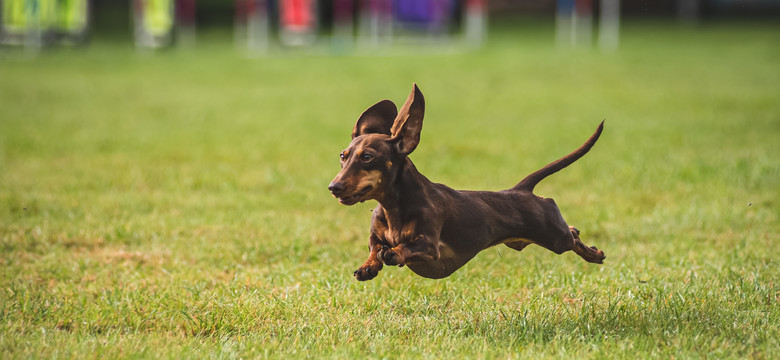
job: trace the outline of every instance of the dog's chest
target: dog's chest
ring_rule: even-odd
[[[382,216],[375,218],[373,224],[373,231],[385,242],[393,246],[397,246],[402,243],[408,243],[413,241],[417,235],[416,228],[416,222],[412,221],[404,221],[396,214],[388,213],[383,210]]]
[[[388,226],[384,229],[383,234],[384,240],[388,243],[393,246],[397,246],[402,243],[408,243],[412,241],[415,237],[415,233],[413,227],[401,225],[394,227]]]

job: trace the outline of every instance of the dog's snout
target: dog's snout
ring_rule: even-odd
[[[328,188],[334,195],[338,195],[342,193],[345,187],[343,183],[334,181],[330,183]]]

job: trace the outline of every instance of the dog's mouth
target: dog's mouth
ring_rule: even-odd
[[[373,186],[368,186],[363,188],[352,195],[348,196],[337,197],[340,203],[346,205],[353,205],[358,202],[362,202],[366,200],[361,199],[367,194],[373,190]]]

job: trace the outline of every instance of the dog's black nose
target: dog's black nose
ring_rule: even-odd
[[[331,182],[329,185],[328,189],[335,195],[337,195],[341,193],[344,189],[344,184],[343,184],[339,182]]]

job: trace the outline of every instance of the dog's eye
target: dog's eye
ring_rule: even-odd
[[[339,154],[340,161],[341,159],[342,161],[346,159],[346,157],[344,153],[343,152]]]
[[[374,156],[370,154],[365,153],[360,156],[360,159],[365,162],[369,162],[374,159]]]

